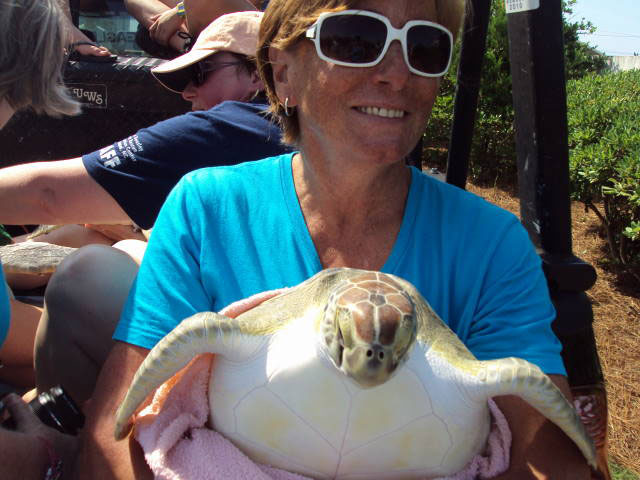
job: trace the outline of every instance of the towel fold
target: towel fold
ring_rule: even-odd
[[[157,390],[151,403],[137,415],[135,422],[135,436],[143,449],[146,459],[157,480],[225,480],[232,479],[255,480],[311,480],[307,477],[256,463],[249,458],[223,436],[206,426],[209,416],[209,404],[207,394],[213,354],[198,356]],[[492,400],[488,400],[492,419],[492,426],[485,450],[470,461],[466,468],[457,474],[437,480],[466,480],[491,478],[505,471],[509,464],[509,452],[511,444],[511,434],[505,417]],[[283,291],[277,290],[256,295],[231,305],[219,313],[234,317]]]

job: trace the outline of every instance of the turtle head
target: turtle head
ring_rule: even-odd
[[[365,389],[385,383],[406,359],[416,337],[417,325],[414,303],[400,285],[387,275],[375,272],[371,272],[348,280],[337,287],[330,297],[324,313],[323,332],[327,351],[335,366]]]

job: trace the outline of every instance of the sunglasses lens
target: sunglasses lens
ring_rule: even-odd
[[[448,65],[452,47],[450,38],[446,32],[429,25],[417,25],[410,28],[407,34],[408,53],[409,62],[413,68],[424,73],[437,75],[443,73],[446,69]]]
[[[334,60],[356,64],[369,63],[375,61],[382,51],[386,41],[387,30],[384,23],[374,18],[361,15],[339,15],[326,18],[323,22],[320,33],[320,47],[323,54]]]
[[[198,63],[197,63],[193,65],[192,76],[192,80],[193,84],[197,87],[201,86],[204,82],[204,73],[201,65],[199,61]]]

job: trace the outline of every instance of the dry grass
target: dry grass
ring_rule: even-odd
[[[595,267],[598,275],[597,283],[588,293],[593,305],[595,335],[606,384],[609,408],[609,456],[620,465],[633,471],[640,472],[640,286],[635,278],[618,270],[606,261],[606,240],[600,235],[599,221],[593,212],[585,212],[581,204],[572,204],[573,248],[575,254]],[[510,193],[495,187],[487,188],[469,185],[469,190],[498,205],[517,214],[520,209],[518,199]]]

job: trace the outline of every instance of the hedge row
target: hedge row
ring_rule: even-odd
[[[507,19],[504,2],[492,2],[488,28],[487,45],[483,66],[475,128],[470,159],[470,177],[479,182],[493,181],[497,178],[508,182],[516,179],[516,159],[513,122],[514,117],[507,32]],[[425,160],[428,165],[443,168],[446,164],[447,148],[451,127],[459,51],[457,44],[452,68],[443,81],[430,121],[424,136]],[[605,57],[594,54],[590,46],[579,39],[579,32],[594,31],[593,24],[584,20],[574,21],[572,8],[576,0],[562,0],[564,16],[563,29],[565,52],[565,69],[568,80],[580,78],[592,72],[602,72],[606,66]]]
[[[598,215],[607,234],[611,256],[615,261],[628,266],[640,279],[640,70],[592,75],[570,80],[567,85],[570,159],[570,176],[573,198],[583,203]],[[505,94],[510,94],[503,82],[499,91],[484,90],[480,97],[471,155],[470,176],[477,181],[494,180],[498,177],[508,181],[515,181],[516,166],[512,106],[503,100]],[[447,77],[442,86],[442,93],[434,106],[430,123],[425,133],[425,162],[430,166],[445,168],[454,101],[453,78]],[[503,65],[494,58],[490,62],[489,77],[504,79]]]
[[[570,158],[570,174],[573,198],[584,203],[586,207],[594,211],[600,219],[607,233],[611,257],[615,260],[632,268],[636,275],[640,275],[640,70],[591,76],[571,81],[567,84]]]

